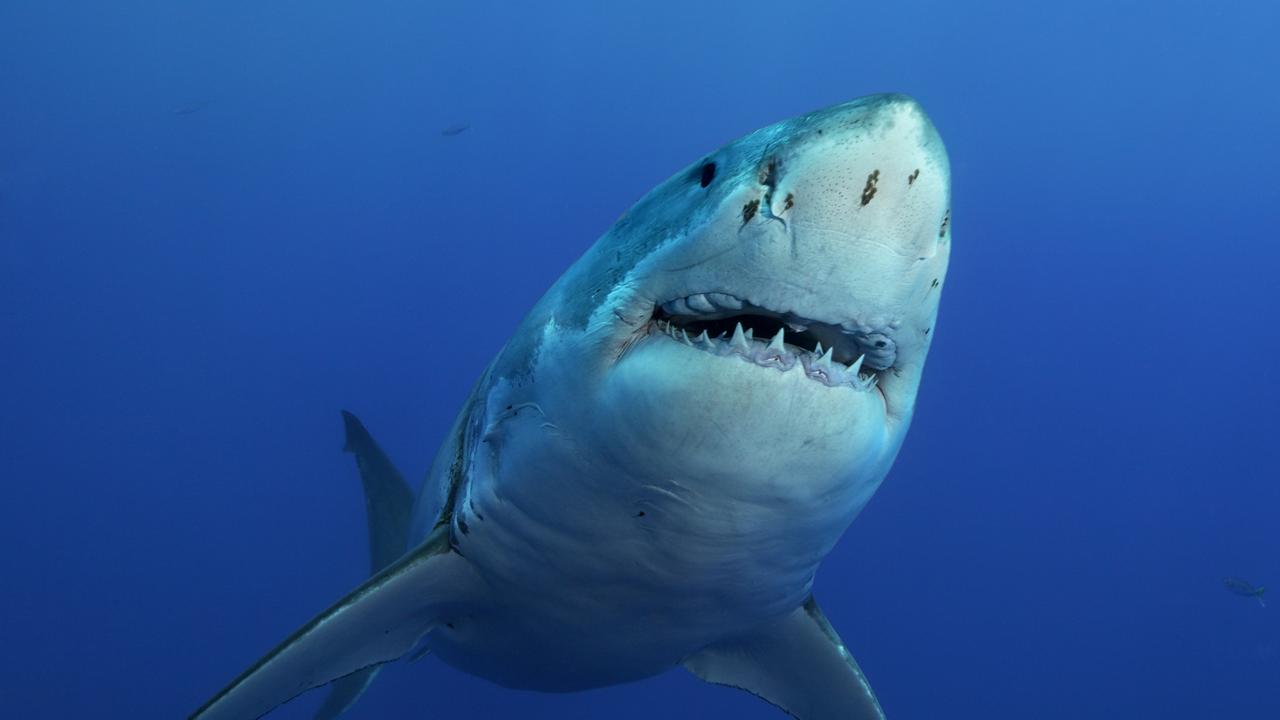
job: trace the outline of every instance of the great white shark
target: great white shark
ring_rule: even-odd
[[[191,715],[202,720],[255,719],[308,689],[333,683],[319,717],[336,717],[357,698],[384,662],[429,651],[449,664],[507,687],[572,692],[646,678],[680,665],[708,682],[744,689],[802,720],[866,720],[885,717],[868,681],[810,592],[820,563],[881,484],[906,435],[931,342],[950,248],[950,172],[944,144],[919,104],[903,95],[873,95],[765,127],[703,157],[646,194],[545,293],[477,382],[416,496],[354,415],[344,414],[348,443],[365,486],[374,575],[279,644]]]

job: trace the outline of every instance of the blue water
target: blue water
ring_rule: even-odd
[[[894,718],[1280,718],[1280,610],[1226,592],[1223,575],[1280,586],[1277,284],[1280,150],[1280,7],[1271,2],[739,2],[692,10],[686,2],[535,4],[304,0],[98,3],[9,0],[0,5],[0,717],[174,718],[186,714],[274,642],[362,579],[368,563],[360,486],[341,444],[340,407],[357,411],[409,476],[422,473],[472,381],[535,299],[634,200],[678,168],[734,137],[787,116],[875,91],[906,91],[923,102],[950,148],[954,184],[953,262],[915,424],[890,479],[823,567],[815,591]],[[386,670],[350,718],[505,717],[780,718],[782,714],[745,694],[704,686],[681,671],[632,685],[564,697],[503,690],[429,659]],[[308,718],[318,692],[271,717]],[[472,128],[452,138],[439,131],[460,122]]]

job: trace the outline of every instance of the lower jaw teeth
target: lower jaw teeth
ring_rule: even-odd
[[[819,344],[813,353],[784,345],[784,330],[779,330],[778,334],[769,342],[754,339],[751,330],[744,331],[741,324],[737,325],[732,336],[709,337],[705,330],[695,338],[690,338],[687,331],[667,321],[658,320],[658,329],[681,343],[723,356],[733,355],[758,365],[788,371],[800,365],[806,376],[830,386],[845,386],[866,390],[876,385],[876,374],[862,375],[864,356],[860,356],[851,366],[832,359],[832,349],[824,349]]]

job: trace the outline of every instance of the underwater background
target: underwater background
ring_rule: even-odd
[[[408,477],[420,478],[475,378],[544,289],[646,190],[724,142],[791,115],[877,91],[907,92],[923,102],[952,157],[954,250],[938,329],[911,433],[888,480],[821,569],[814,591],[893,718],[1280,718],[1280,610],[1228,592],[1223,577],[1280,586],[1277,275],[1280,258],[1280,5],[1273,2],[741,2],[551,3],[286,0],[103,3],[5,0],[0,15],[0,717],[182,718],[272,645],[364,578],[368,561],[363,500],[351,456],[342,454],[341,407],[357,412]],[[581,694],[547,695],[502,689],[428,659],[390,665],[348,718],[782,718],[782,713],[744,693],[707,686],[678,670],[648,681]],[[270,718],[309,718],[323,693],[309,693]]]

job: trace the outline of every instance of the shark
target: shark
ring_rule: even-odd
[[[931,342],[950,251],[950,167],[942,139],[921,106],[907,95],[883,94],[856,99],[766,126],[698,159],[640,198],[538,301],[476,383],[416,493],[354,415],[344,412],[347,451],[354,455],[365,493],[373,575],[270,650],[189,716],[201,720],[248,720],[316,687],[332,688],[316,717],[335,718],[353,704],[386,662],[429,653],[462,670],[510,688],[569,692],[640,680],[681,666],[708,683],[745,690],[800,720],[869,720],[885,717],[867,677],[812,595],[821,562],[881,485],[907,435]]]

